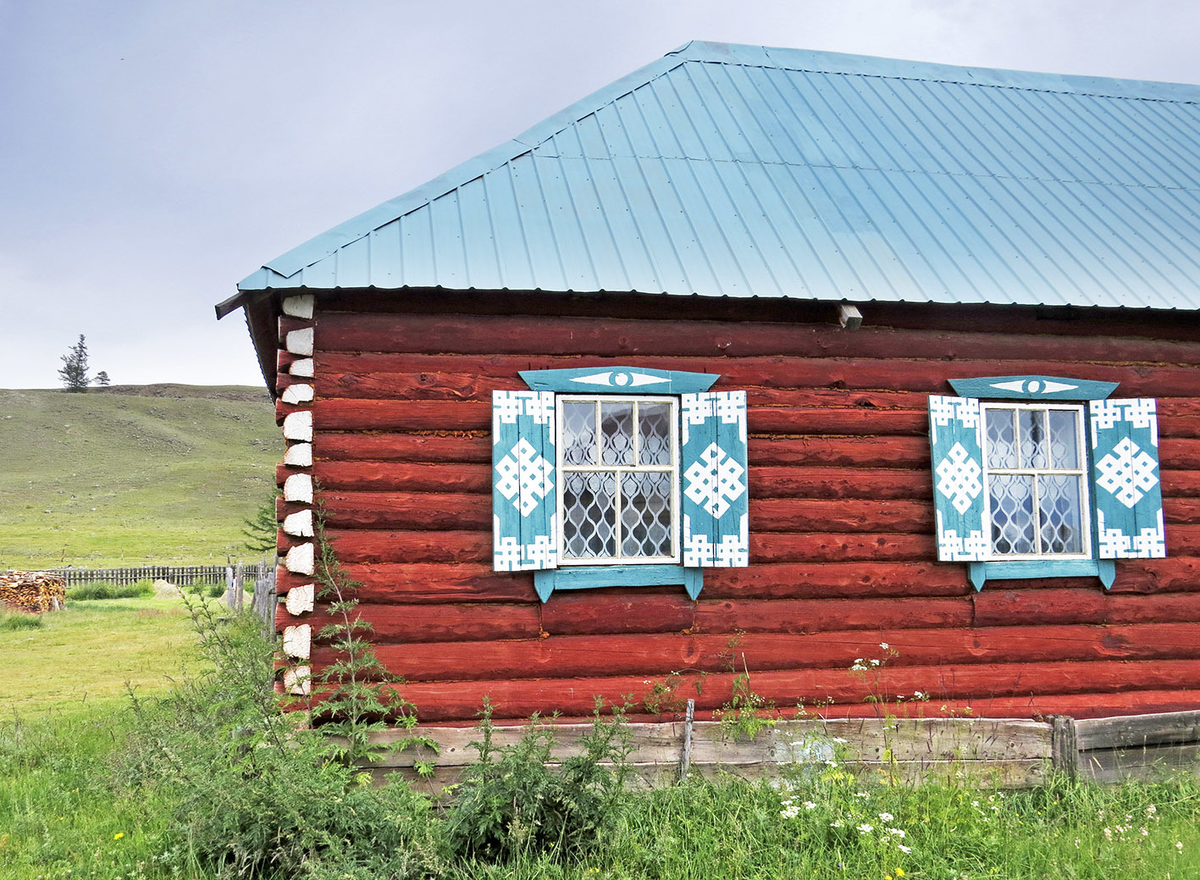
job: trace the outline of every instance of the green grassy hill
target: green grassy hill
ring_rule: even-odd
[[[223,562],[227,554],[247,559],[255,556],[242,547],[243,520],[252,516],[273,490],[273,467],[282,457],[282,441],[270,399],[263,389],[227,386],[150,385],[93,389],[83,394],[52,390],[0,390],[0,568],[43,568],[64,565],[96,567]]]

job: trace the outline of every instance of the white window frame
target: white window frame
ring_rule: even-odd
[[[558,563],[561,567],[680,564],[681,560],[680,525],[682,506],[680,481],[679,400],[674,396],[652,395],[578,394],[556,394],[556,463],[560,489],[556,494],[558,533]],[[569,465],[564,462],[566,448],[564,403],[571,401],[585,401],[600,404],[627,402],[635,404],[644,402],[665,403],[671,407],[670,428],[671,465]],[[617,555],[610,557],[571,557],[567,555],[566,523],[564,507],[567,475],[575,473],[605,473],[616,472],[614,538]],[[671,545],[675,553],[670,556],[622,556],[621,476],[627,473],[669,473],[671,477]],[[633,434],[634,462],[640,459],[640,437],[636,419]],[[597,416],[597,443],[600,442],[600,422]]]
[[[1015,401],[995,402],[981,401],[981,448],[983,463],[984,524],[988,543],[988,562],[1093,560],[1091,511],[1092,505],[1092,490],[1086,434],[1088,422],[1084,404],[1059,402],[1031,403]],[[994,546],[991,504],[991,480],[993,475],[1034,475],[1033,510],[1036,544],[1040,547],[1041,539],[1039,517],[1038,476],[1071,476],[1076,478],[1080,487],[1080,527],[1083,539],[1081,553],[1067,553],[999,554],[994,552]],[[1020,410],[1048,412],[1052,410],[1073,412],[1076,417],[1077,467],[1072,469],[1047,467],[993,468],[989,466],[990,443],[986,426],[989,411],[1003,411],[1013,413]],[[1014,438],[1020,438],[1015,431]]]

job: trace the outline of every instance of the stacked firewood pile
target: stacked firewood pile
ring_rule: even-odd
[[[22,611],[40,613],[64,608],[66,604],[65,584],[62,578],[39,572],[9,572],[0,574],[0,604]]]

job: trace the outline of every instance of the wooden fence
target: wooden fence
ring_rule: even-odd
[[[1200,775],[1200,711],[1077,721],[1059,716],[1046,720],[957,718],[819,719],[780,722],[762,729],[753,740],[731,736],[716,722],[691,722],[688,717],[674,722],[629,724],[632,750],[628,758],[635,777],[648,787],[667,785],[690,774],[708,776],[724,772],[751,779],[777,776],[786,765],[807,765],[818,771],[834,763],[850,772],[890,780],[943,782],[1004,787],[1032,787],[1059,771],[1105,783],[1127,778],[1149,778],[1181,770]],[[478,758],[469,743],[480,738],[475,729],[418,726],[415,730],[381,731],[373,739],[383,745],[407,736],[425,735],[438,744],[437,752],[422,747],[387,753],[369,766],[379,778],[395,771],[435,793],[458,780],[464,768]],[[580,737],[590,729],[589,725],[556,724],[552,763],[580,753]],[[498,748],[514,744],[527,732],[527,727],[496,727],[492,743]],[[416,763],[429,762],[435,766],[433,777],[417,777]]]
[[[178,586],[218,585],[227,583],[227,564],[202,566],[150,566],[104,569],[88,569],[71,567],[43,570],[48,574],[62,577],[67,587],[95,583],[108,583],[121,586],[133,584],[141,580],[164,580]],[[268,569],[273,573],[273,563],[259,563],[243,564],[248,577],[265,577]]]
[[[251,608],[263,621],[263,632],[266,637],[273,638],[275,629],[274,618],[277,602],[275,567],[265,563],[254,565],[247,565],[240,563],[225,568],[226,588],[225,599],[231,611],[240,611],[244,608],[246,585],[249,581],[253,581]]]

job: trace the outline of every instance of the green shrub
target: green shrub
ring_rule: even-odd
[[[149,788],[166,793],[173,806],[168,835],[201,866],[222,876],[255,877],[353,876],[424,877],[436,874],[442,861],[442,846],[429,802],[400,779],[376,789],[370,775],[338,759],[338,748],[319,732],[302,728],[303,713],[283,711],[273,690],[273,646],[261,636],[261,621],[249,612],[218,623],[210,606],[203,604],[192,607],[210,669],[198,677],[187,677],[169,697],[153,703],[135,700],[139,731],[117,773],[134,792]]]
[[[451,847],[461,856],[470,859],[503,860],[542,855],[552,858],[577,857],[595,846],[600,833],[617,818],[628,771],[626,758],[630,750],[628,731],[620,711],[609,721],[602,721],[598,703],[591,731],[582,738],[583,753],[567,758],[556,770],[549,767],[555,736],[554,727],[540,724],[535,717],[518,743],[496,750],[490,704],[486,700],[479,729],[483,739],[470,745],[479,752],[479,760],[467,768],[446,820]]]
[[[66,594],[68,600],[105,600],[149,597],[153,595],[154,591],[152,582],[148,580],[140,580],[133,584],[121,585],[101,582],[79,585],[67,589]]]
[[[8,610],[0,607],[0,631],[13,631],[40,628],[44,626],[44,621],[40,615]]]

